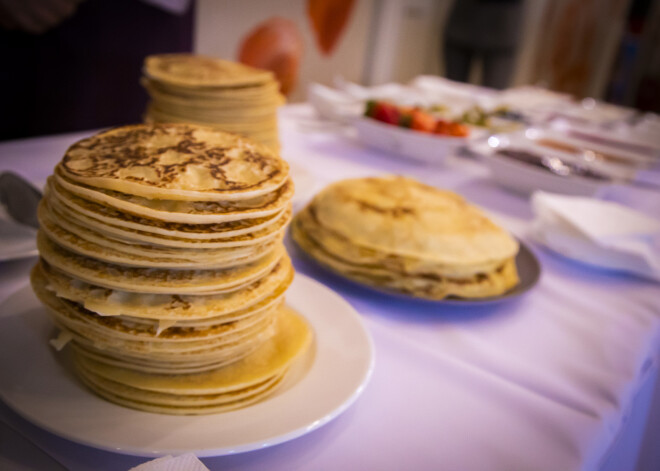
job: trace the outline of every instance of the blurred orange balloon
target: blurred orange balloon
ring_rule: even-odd
[[[261,23],[244,37],[239,49],[239,62],[258,68],[272,71],[275,75],[280,84],[280,92],[287,96],[294,88],[298,79],[300,62],[303,52],[303,39],[295,23],[284,18],[274,17]]]
[[[320,50],[326,55],[330,55],[335,47],[349,19],[354,2],[354,0],[308,0],[308,13]]]

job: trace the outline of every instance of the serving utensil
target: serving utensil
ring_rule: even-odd
[[[0,174],[0,203],[6,210],[9,216],[17,222],[37,229],[39,225],[37,218],[37,206],[43,194],[30,183],[18,174],[7,171]]]

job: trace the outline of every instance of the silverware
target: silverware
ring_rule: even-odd
[[[41,192],[26,180],[15,173],[11,172],[4,172],[0,174],[0,204],[5,207],[10,217],[19,223],[33,227],[38,229],[39,225],[37,218],[37,206],[42,196]]]

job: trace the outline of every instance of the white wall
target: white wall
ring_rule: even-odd
[[[316,46],[307,12],[307,2],[303,0],[198,0],[196,16],[195,51],[201,54],[206,54],[231,60],[236,60],[240,43],[243,37],[258,24],[271,17],[278,16],[293,20],[298,26],[304,39],[305,49],[300,71],[300,81],[294,93],[289,97],[289,101],[304,101],[306,94],[305,82],[314,81],[330,85],[334,75],[339,74],[352,81],[361,82],[367,51],[372,6],[374,0],[357,0],[346,28],[330,58],[321,55]]]
[[[374,11],[374,21],[372,61],[365,73],[365,81],[370,84],[379,84],[387,82],[406,82],[420,74],[426,73],[437,74],[442,70],[440,40],[442,27],[452,0],[376,0]]]
[[[356,0],[353,13],[333,55],[328,58],[321,55],[316,45],[306,11],[307,0],[198,0],[195,48],[197,52],[235,60],[241,39],[259,23],[273,16],[280,16],[293,20],[299,27],[305,43],[305,51],[301,66],[299,84],[289,101],[305,100],[307,82],[314,81],[330,85],[335,74],[342,75],[348,80],[366,84],[378,84],[392,81],[405,82],[420,74],[443,74],[441,38],[449,10],[454,0]],[[540,42],[544,40],[543,36],[546,7],[551,0],[525,0],[525,23],[512,85],[529,84],[536,75],[533,69]],[[600,60],[600,74],[595,74],[591,88],[594,96],[599,96],[602,91],[610,62]],[[478,80],[480,73],[478,65],[472,70],[471,81]]]

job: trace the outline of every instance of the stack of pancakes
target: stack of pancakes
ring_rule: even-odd
[[[322,264],[348,278],[379,288],[428,299],[440,299],[450,296],[469,298],[489,297],[504,293],[519,282],[514,258],[518,251],[518,243],[507,233],[492,222],[479,210],[452,192],[439,190],[411,179],[397,176],[346,180],[331,185],[316,195],[307,207],[295,216],[292,226],[293,237],[302,249]]]
[[[293,268],[281,241],[291,217],[292,186],[287,165],[270,149],[237,136],[194,125],[172,124],[128,126],[97,134],[70,147],[48,181],[47,190],[39,208],[40,229],[37,240],[41,258],[32,275],[32,286],[62,333],[53,343],[59,348],[70,341],[79,378],[95,392],[113,402],[143,410],[175,414],[201,414],[233,409],[262,399],[279,384],[293,361],[304,353],[312,337],[306,322],[284,306],[284,295],[293,278]]]
[[[147,57],[145,61],[143,83],[151,98],[145,117],[147,123],[192,123],[210,126],[228,132],[243,135],[277,150],[279,146],[277,126],[277,108],[284,103],[284,98],[279,92],[279,85],[272,73],[241,64],[203,56],[187,54],[166,54]]]

